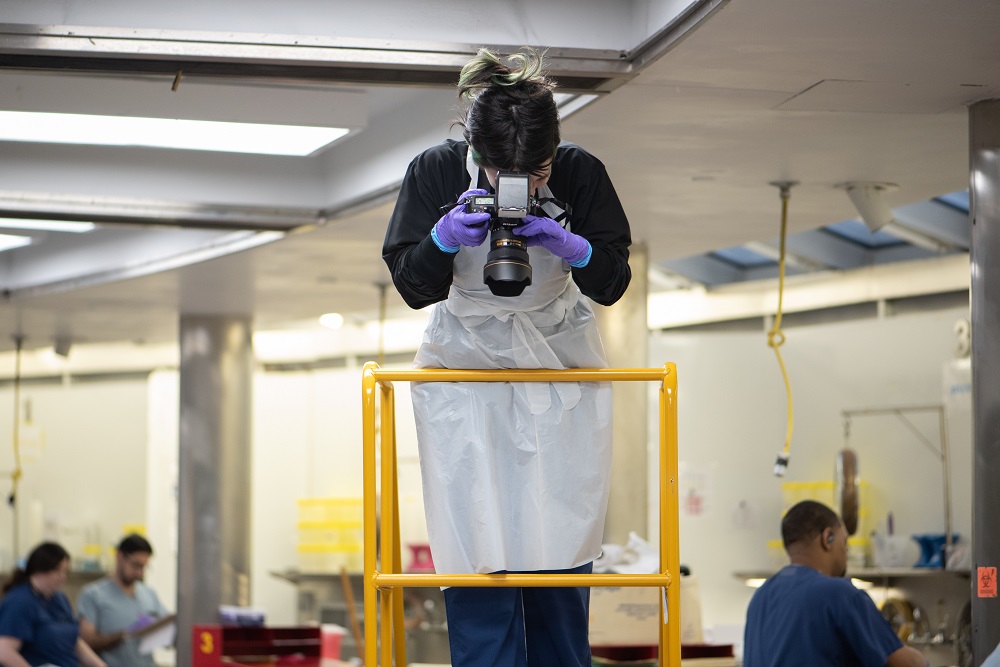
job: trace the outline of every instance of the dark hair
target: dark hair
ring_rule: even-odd
[[[52,572],[58,569],[62,563],[70,558],[69,554],[60,544],[53,542],[44,542],[35,547],[29,555],[24,568],[16,568],[3,589],[4,594],[12,588],[29,580],[35,574]]]
[[[801,543],[807,543],[828,528],[835,529],[841,525],[841,520],[835,512],[824,504],[809,499],[798,503],[789,509],[782,520],[781,527],[783,542],[786,549],[792,544]]]
[[[153,551],[151,544],[145,538],[138,534],[133,533],[128,535],[121,540],[117,547],[117,551],[121,554],[127,556],[136,553],[144,553],[152,555]]]
[[[507,58],[513,65],[505,65],[499,57],[486,49],[480,49],[477,55],[462,68],[458,84],[459,96],[472,100],[463,118],[458,121],[476,164],[500,169],[539,174],[553,157],[560,141],[559,117],[553,94],[555,84],[543,73],[543,56],[534,49],[525,48]]]

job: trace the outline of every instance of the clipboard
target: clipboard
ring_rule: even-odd
[[[169,615],[155,619],[153,622],[137,630],[128,633],[127,637],[140,638],[154,632],[171,624],[176,621],[176,614],[169,614]]]

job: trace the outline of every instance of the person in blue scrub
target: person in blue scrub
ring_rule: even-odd
[[[791,563],[771,577],[755,593],[747,609],[743,663],[744,667],[925,667],[927,663],[920,652],[902,643],[867,593],[858,589],[846,578],[848,534],[841,520],[833,510],[819,502],[809,500],[798,503],[787,511],[781,525],[783,541]]]
[[[30,554],[24,567],[16,570],[4,589],[4,595],[0,605],[0,663],[5,667],[24,667],[56,664],[60,667],[107,667],[104,663],[79,636],[79,627],[68,599],[61,589],[68,573],[69,555],[61,545],[53,542],[45,542],[36,547]]]
[[[982,664],[981,667],[1000,667],[1000,646],[998,646],[986,659]]]

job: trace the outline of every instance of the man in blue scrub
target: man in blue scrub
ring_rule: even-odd
[[[754,595],[748,607],[744,643],[743,667],[926,667],[927,663],[919,651],[903,645],[870,597],[846,579],[848,534],[840,518],[829,507],[814,501],[802,501],[788,510],[781,524],[783,542],[791,563],[768,579]]]
[[[104,660],[109,667],[155,667],[152,655],[139,653],[139,638],[134,634],[168,613],[155,592],[142,581],[145,569],[153,552],[151,544],[140,535],[132,534],[122,539],[117,548],[115,569],[108,577],[84,586],[78,600],[81,636]]]

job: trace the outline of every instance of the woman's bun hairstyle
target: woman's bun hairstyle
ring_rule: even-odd
[[[504,64],[500,57],[485,48],[479,49],[477,55],[462,68],[459,78],[458,87],[460,97],[472,99],[484,90],[494,86],[499,87],[509,94],[516,96],[531,97],[542,95],[555,89],[555,83],[546,76],[543,69],[543,54],[532,48],[526,47],[520,51],[510,55],[507,59],[512,65]]]
[[[559,115],[553,95],[556,85],[545,73],[542,54],[529,46],[506,58],[507,64],[499,56],[484,48],[462,68],[458,83],[459,97],[470,101],[464,117],[455,122],[461,126],[476,165],[527,173],[540,174],[553,158],[560,141]]]

